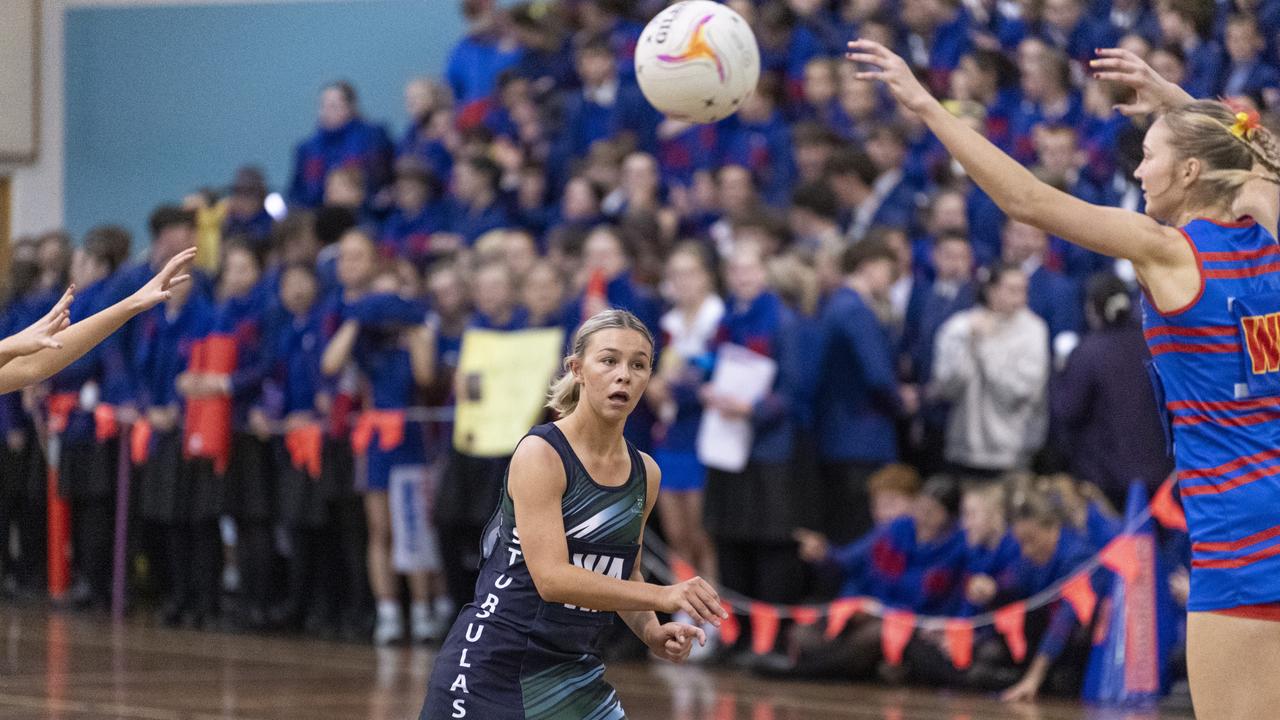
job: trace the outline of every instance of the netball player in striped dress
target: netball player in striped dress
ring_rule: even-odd
[[[1144,290],[1144,326],[1171,427],[1175,462],[1193,543],[1188,628],[1188,667],[1196,713],[1201,720],[1274,717],[1280,698],[1280,556],[1280,314],[1280,250],[1276,246],[1280,144],[1252,118],[1213,101],[1177,103],[1152,124],[1143,142],[1143,160],[1134,174],[1144,189],[1145,214],[1091,205],[1038,181],[1030,172],[949,113],[918,82],[905,62],[880,44],[860,39],[849,44],[848,59],[860,64],[858,78],[883,81],[899,103],[919,116],[964,168],[1011,218],[1036,226],[1090,250],[1131,261]],[[1116,50],[1093,63],[1101,79],[1122,81],[1140,90],[1138,102],[1157,110],[1161,85],[1139,60]]]
[[[71,364],[136,315],[166,300],[171,287],[189,280],[189,276],[181,273],[190,263],[196,253],[194,248],[178,253],[145,285],[128,297],[73,325],[69,324],[69,308],[75,288],[70,288],[46,315],[26,329],[0,341],[0,394],[11,392],[44,380]]]
[[[644,525],[658,495],[660,474],[654,461],[623,439],[623,425],[645,391],[653,366],[653,340],[645,325],[626,310],[605,310],[586,321],[576,333],[564,376],[553,385],[548,405],[562,415],[559,421],[534,427],[518,445],[507,471],[500,503],[484,534],[484,560],[473,601],[462,610],[435,661],[421,720],[448,718],[570,720],[609,720],[626,717],[616,693],[603,678],[600,641],[616,612],[657,656],[675,662],[686,659],[694,640],[705,642],[703,630],[683,623],[660,623],[654,612],[685,612],[698,621],[717,625],[726,615],[713,588],[701,578],[666,587],[646,583],[639,571]]]

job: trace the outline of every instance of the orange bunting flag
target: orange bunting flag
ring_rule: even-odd
[[[752,602],[749,609],[752,633],[752,649],[755,654],[762,655],[772,651],[777,637],[780,621],[778,609],[770,604],[759,602]]]
[[[883,617],[881,635],[882,651],[886,661],[892,666],[897,666],[901,664],[904,651],[912,636],[915,626],[915,614],[909,611],[897,610],[888,610]]]
[[[1188,529],[1185,512],[1173,496],[1173,488],[1176,482],[1175,477],[1171,475],[1158,489],[1151,501],[1151,511],[1153,516],[1163,527],[1184,532]]]
[[[840,634],[853,616],[860,612],[863,607],[864,602],[863,598],[844,598],[833,601],[829,607],[828,623],[825,635],[826,639],[831,640]]]
[[[1104,547],[1099,556],[1102,565],[1113,571],[1127,583],[1131,583],[1139,576],[1138,557],[1132,536],[1122,535],[1114,539]]]
[[[144,464],[148,459],[153,428],[147,419],[139,419],[133,424],[130,435],[130,458],[135,467]]]
[[[1027,651],[1027,643],[1025,635],[1025,622],[1026,606],[1025,602],[1020,601],[994,611],[994,624],[997,631],[1004,637],[1012,658],[1016,662],[1020,663],[1025,659]]]
[[[1062,588],[1063,598],[1070,604],[1081,624],[1086,626],[1091,622],[1097,601],[1097,597],[1090,580],[1088,573],[1081,573],[1070,579]]]
[[[948,652],[954,667],[958,670],[966,670],[971,666],[972,662],[974,634],[973,624],[968,619],[951,619],[946,622],[944,633]]]
[[[688,562],[679,556],[673,555],[671,561],[671,566],[678,582],[685,582],[692,579],[697,576],[696,569]]]
[[[361,413],[351,437],[353,449],[360,455],[366,454],[373,438],[373,433],[377,431],[380,449],[388,452],[399,447],[403,443],[405,424],[405,416],[402,410],[369,410]]]
[[[732,646],[738,641],[741,629],[736,615],[730,603],[722,599],[720,603],[728,615],[722,622],[719,629],[721,638],[726,646]]]
[[[79,399],[77,393],[59,393],[50,395],[47,399],[48,419],[48,429],[50,433],[59,434],[65,431],[71,414],[79,403]]]
[[[821,612],[818,607],[808,606],[795,606],[790,609],[790,615],[799,626],[809,626],[817,623],[821,616]]]
[[[119,432],[118,422],[115,407],[105,403],[101,403],[96,406],[94,411],[95,431],[95,437],[97,441],[104,442],[116,437]]]
[[[319,424],[308,424],[289,431],[285,437],[285,445],[293,467],[306,473],[313,479],[320,478],[323,443],[323,430]]]

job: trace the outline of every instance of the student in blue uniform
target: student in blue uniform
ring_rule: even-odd
[[[1092,65],[1100,80],[1118,81],[1137,90],[1137,103],[1125,107],[1131,112],[1166,111],[1146,132],[1143,161],[1134,173],[1144,190],[1145,214],[1094,206],[1047,186],[945,110],[916,80],[903,60],[879,44],[860,40],[850,44],[849,60],[873,66],[857,73],[860,78],[883,80],[898,102],[919,116],[979,185],[1010,215],[1100,254],[1129,259],[1144,290],[1144,324],[1174,441],[1175,462],[1192,539],[1193,555],[1188,630],[1188,664],[1194,703],[1200,717],[1264,717],[1280,704],[1280,686],[1272,681],[1280,668],[1279,555],[1273,545],[1277,521],[1277,484],[1257,481],[1272,476],[1275,448],[1280,442],[1280,422],[1269,409],[1280,390],[1273,359],[1280,355],[1273,333],[1257,331],[1280,307],[1280,274],[1275,269],[1277,219],[1280,215],[1274,184],[1280,181],[1280,151],[1275,137],[1248,114],[1212,101],[1195,101],[1125,50],[1107,50]],[[1173,13],[1184,26],[1187,18],[1173,2],[1161,14]],[[1033,690],[1028,683],[1014,697]]]
[[[701,244],[689,243],[677,247],[668,260],[665,274],[673,307],[660,320],[665,350],[659,360],[645,399],[655,408],[659,422],[653,458],[665,469],[665,483],[657,501],[665,535],[674,552],[701,573],[712,578],[718,577],[714,548],[704,526],[704,503],[707,471],[697,458],[697,437],[703,411],[697,392],[713,357],[711,349],[725,313],[725,303],[716,293],[716,278],[708,251]]]
[[[865,241],[848,249],[841,261],[845,284],[835,291],[822,310],[821,387],[816,406],[819,442],[820,472],[826,498],[825,532],[836,542],[846,542],[864,534],[872,527],[865,487],[867,478],[880,466],[897,460],[896,419],[910,409],[904,403],[907,394],[899,389],[895,373],[894,354],[888,330],[875,313],[875,307],[887,299],[897,260],[887,245]]]
[[[715,542],[719,577],[724,586],[742,594],[768,602],[782,603],[797,602],[803,581],[803,567],[796,559],[792,537],[799,520],[796,512],[800,500],[794,480],[792,452],[794,433],[791,411],[794,396],[797,392],[796,369],[779,365],[771,391],[752,404],[717,392],[714,385],[706,384],[698,391],[705,410],[714,409],[730,420],[747,420],[753,433],[747,462],[741,472],[708,469],[704,517],[707,531]],[[725,313],[710,349],[714,354],[727,344],[737,345],[780,363],[785,356],[795,316],[769,285],[762,249],[755,243],[740,241],[724,264],[728,294]]]
[[[407,576],[412,597],[411,629],[414,640],[425,641],[429,634],[427,571],[438,562],[433,540],[426,537],[425,450],[422,424],[405,416],[405,409],[413,404],[416,388],[429,384],[434,370],[434,335],[424,323],[425,308],[396,294],[398,282],[394,275],[379,272],[375,241],[364,231],[351,230],[341,240],[338,271],[343,288],[343,323],[328,343],[321,358],[322,373],[335,377],[352,361],[369,388],[369,407],[362,415],[352,435],[353,448],[362,460],[365,511],[369,529],[368,556],[369,582],[378,605],[374,639],[380,645],[398,641],[405,635],[395,581],[397,573]]]
[[[393,148],[385,129],[360,117],[355,88],[350,83],[339,81],[325,86],[320,94],[316,128],[312,135],[298,145],[295,152],[294,167],[288,198],[290,203],[305,208],[315,208],[323,203],[327,176],[337,168],[356,168],[365,184],[366,193],[370,197],[389,180]]]
[[[911,514],[876,529],[868,537],[834,548],[819,534],[800,535],[800,557],[820,567],[837,571],[845,582],[845,593],[871,596],[887,606],[929,615],[948,615],[954,607],[964,567],[965,540],[955,523],[960,500],[959,490],[953,477],[935,476],[927,481],[914,502]],[[882,624],[878,618],[860,614],[833,640],[826,640],[823,628],[814,626],[797,630],[792,639],[790,657],[784,662],[776,657],[759,668],[769,674],[862,680],[873,676],[882,657],[880,639]]]
[[[473,602],[464,607],[436,659],[420,719],[483,718],[487,720],[625,718],[618,695],[606,681],[598,641],[617,613],[658,657],[682,663],[695,640],[705,640],[702,630],[682,623],[660,623],[654,612],[688,612],[694,619],[718,624],[726,615],[713,588],[699,577],[667,588],[646,583],[639,569],[645,523],[658,495],[660,477],[657,465],[623,438],[622,427],[647,387],[653,363],[653,343],[647,327],[628,312],[608,310],[588,320],[576,334],[564,375],[552,387],[548,405],[563,417],[559,422],[536,426],[518,446],[504,481],[502,498],[485,534],[485,559]]]
[[[197,472],[193,462],[183,458],[182,446],[184,397],[178,391],[178,379],[186,375],[194,345],[208,335],[213,319],[212,301],[190,283],[175,290],[167,302],[143,315],[138,325],[134,350],[140,409],[151,430],[139,496],[140,514],[166,540],[156,553],[157,566],[168,569],[164,580],[168,595],[160,617],[165,624],[174,625],[183,622],[199,625],[212,618],[218,598],[222,548],[218,520],[223,505],[220,485],[210,472]]]
[[[129,375],[126,353],[117,335],[108,337],[50,379],[50,430],[61,438],[58,474],[58,492],[71,506],[72,544],[76,582],[72,598],[74,602],[106,608],[110,599],[111,544],[113,521],[112,503],[116,482],[114,451],[119,447],[103,434],[110,428],[98,428],[95,415],[107,385]],[[112,242],[103,228],[95,228],[87,234],[83,246],[74,252],[71,278],[79,290],[69,309],[72,322],[82,320],[106,306],[112,275],[125,258],[121,247]],[[69,398],[62,411],[54,410],[60,398]]]
[[[278,300],[286,316],[273,337],[263,339],[270,358],[260,403],[253,411],[279,426],[284,436],[273,443],[277,475],[277,519],[290,534],[292,554],[288,557],[288,596],[282,608],[272,619],[293,628],[304,624],[312,632],[330,626],[338,601],[340,550],[336,519],[332,514],[333,486],[322,482],[316,461],[323,461],[323,417],[328,398],[320,369],[320,356],[324,347],[322,310],[318,301],[319,284],[313,266],[296,264],[285,267],[281,273]]]
[[[267,339],[266,315],[272,303],[267,287],[259,282],[262,276],[261,257],[245,241],[233,240],[224,245],[211,335],[228,337],[233,341],[236,358],[234,372],[214,382],[220,386],[208,389],[214,394],[229,398],[232,409],[230,459],[224,475],[224,510],[236,523],[236,558],[241,580],[241,620],[247,627],[260,629],[265,626],[274,588],[272,578],[275,555],[272,537],[275,515],[275,470],[269,442],[271,431],[260,414],[250,411],[259,401],[270,357],[263,346]]]
[[[1066,600],[1059,598],[1046,606],[1029,612],[1026,621],[1027,658],[1019,663],[1012,660],[1005,641],[999,637],[990,636],[974,648],[974,664],[966,677],[972,687],[990,690],[1003,689],[1002,698],[1007,701],[1034,699],[1043,687],[1057,694],[1068,694],[1079,691],[1089,644],[1087,634],[1076,619],[1075,611]],[[1016,492],[1010,513],[1012,533],[1022,551],[1019,559],[997,576],[981,574],[970,577],[966,589],[966,601],[988,611],[1032,596],[1072,575],[1091,559],[1096,551],[1068,522],[1049,494],[1038,488],[1025,488]],[[1105,590],[1105,573],[1094,573],[1092,581],[1098,594]]]

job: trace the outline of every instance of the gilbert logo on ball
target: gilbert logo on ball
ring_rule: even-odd
[[[755,89],[760,73],[759,49],[754,35],[746,21],[732,9],[710,0],[684,0],[669,7],[655,17],[644,30],[637,45],[635,63],[637,79],[646,98],[660,111],[672,118],[697,123],[711,123],[727,117],[737,110]]]

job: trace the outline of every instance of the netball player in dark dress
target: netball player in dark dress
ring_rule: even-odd
[[[645,583],[638,569],[645,523],[657,497],[660,476],[655,462],[623,439],[623,426],[648,385],[653,363],[653,341],[645,325],[626,311],[607,310],[592,317],[577,331],[563,377],[552,387],[549,406],[561,414],[560,421],[534,427],[517,447],[507,471],[501,501],[485,532],[483,565],[473,601],[462,610],[436,660],[420,719],[456,718],[574,720],[626,717],[615,691],[603,680],[600,640],[615,611],[657,656],[677,663],[686,659],[694,640],[706,641],[701,629],[680,623],[660,624],[654,612],[685,612],[698,621],[718,624],[725,615],[714,589],[699,577],[669,588]]]
[[[1201,719],[1273,717],[1280,698],[1280,590],[1280,468],[1275,463],[1280,454],[1280,336],[1274,321],[1280,314],[1280,248],[1276,242],[1280,172],[1280,142],[1253,117],[1216,101],[1195,101],[1163,81],[1136,56],[1121,50],[1106,50],[1092,65],[1101,80],[1122,82],[1138,91],[1136,101],[1121,109],[1131,112],[1165,111],[1149,128],[1143,141],[1143,160],[1134,173],[1144,192],[1145,213],[1089,204],[1045,184],[948,111],[925,90],[902,59],[878,43],[859,39],[848,46],[860,80],[881,80],[905,110],[916,113],[973,179],[1009,216],[1098,253],[1130,260],[1144,291],[1143,317],[1154,377],[1173,444],[1174,460],[1192,541],[1187,656],[1194,708]],[[1036,689],[1025,681],[1003,695],[1008,700],[1030,700]]]

